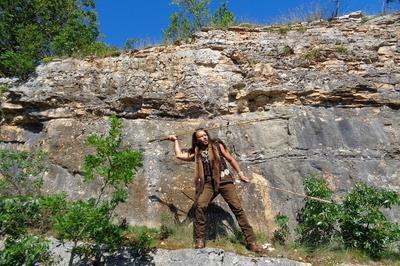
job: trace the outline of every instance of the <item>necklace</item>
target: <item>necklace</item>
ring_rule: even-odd
[[[203,149],[200,153],[205,163],[206,161],[206,164],[209,160],[208,155],[208,149],[204,150]]]

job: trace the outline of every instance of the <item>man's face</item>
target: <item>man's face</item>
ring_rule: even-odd
[[[200,130],[196,132],[196,137],[198,142],[204,145],[208,145],[208,136],[206,132],[202,130]]]

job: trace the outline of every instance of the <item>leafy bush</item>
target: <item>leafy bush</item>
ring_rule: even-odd
[[[143,254],[148,252],[155,248],[156,244],[156,240],[159,233],[158,233],[156,229],[150,229],[145,226],[138,226],[136,227],[132,227],[127,230],[124,235],[125,240],[125,244],[129,247],[133,248],[136,252]]]
[[[122,229],[112,223],[110,216],[110,206],[105,204],[96,207],[94,199],[86,202],[82,201],[73,202],[65,213],[57,217],[54,226],[55,231],[60,239],[65,240],[69,240],[73,242],[73,248],[71,252],[70,262],[71,264],[76,254],[87,258],[95,258],[98,262],[100,259],[104,248],[108,250],[113,250],[120,246],[122,242]]]
[[[54,261],[54,259],[49,251],[49,246],[48,241],[43,238],[39,236],[31,235],[25,235],[20,239],[16,240],[12,239],[6,239],[5,244],[4,250],[0,251],[0,265],[6,266],[25,265],[35,265],[38,263],[42,263],[48,265],[52,264]]]
[[[340,225],[341,233],[345,246],[359,249],[374,257],[379,258],[392,243],[400,240],[400,225],[389,221],[383,213],[381,208],[390,208],[394,205],[400,205],[400,197],[396,192],[379,189],[369,186],[364,183],[358,183],[346,196],[342,205],[342,214],[339,221]]]
[[[345,197],[341,204],[325,203],[307,197],[305,205],[298,214],[298,219],[299,223],[296,229],[298,234],[298,241],[310,247],[314,248],[324,244],[343,244],[348,248],[355,248],[364,252],[374,258],[380,258],[388,249],[393,244],[399,241],[400,237],[400,225],[389,221],[382,211],[383,208],[391,208],[392,206],[400,204],[400,197],[398,193],[381,189],[375,188],[364,183],[358,183],[354,187]],[[307,195],[323,199],[331,199],[332,191],[329,190],[327,181],[321,178],[311,177],[305,179],[304,184]]]
[[[40,216],[39,207],[40,207],[39,200],[35,198],[29,197],[15,197],[11,198],[0,198],[0,235],[4,236],[7,235],[15,239],[26,233],[29,226],[35,224],[39,220]]]
[[[0,149],[0,173],[3,177],[3,188],[10,188],[1,193],[5,195],[30,195],[39,194],[42,183],[42,176],[47,168],[45,165],[47,154],[41,151],[32,151],[30,152]]]
[[[298,236],[298,241],[309,246],[315,247],[319,245],[329,243],[336,234],[337,221],[340,214],[340,210],[339,206],[335,204],[318,201],[311,198],[305,198],[305,206],[300,211],[297,216],[298,225],[296,229]],[[328,182],[324,179],[310,176],[304,180],[304,186],[307,197],[308,196],[319,198],[327,200],[331,200],[333,193],[328,187]]]
[[[275,216],[274,220],[278,227],[278,229],[274,231],[273,236],[273,241],[278,243],[282,245],[285,244],[286,241],[289,236],[290,232],[289,225],[288,226],[289,219],[288,217],[279,213],[279,214]]]

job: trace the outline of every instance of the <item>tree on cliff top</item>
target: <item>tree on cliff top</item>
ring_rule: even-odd
[[[172,0],[172,3],[178,6],[179,11],[174,13],[170,17],[170,25],[164,32],[164,39],[167,41],[183,40],[192,37],[195,32],[200,30],[203,27],[210,26],[221,28],[230,26],[235,23],[235,19],[233,13],[229,11],[226,3],[223,3],[211,17],[209,6],[212,0]]]
[[[34,70],[35,67],[43,57],[54,56],[70,55],[95,43],[99,35],[99,31],[95,9],[95,0],[60,0],[56,1],[48,0],[1,0],[0,5],[0,75],[13,76],[25,76]]]

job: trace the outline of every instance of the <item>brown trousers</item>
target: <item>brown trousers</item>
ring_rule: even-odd
[[[254,233],[241,206],[240,200],[236,192],[234,183],[229,183],[221,184],[218,192],[215,192],[211,183],[211,182],[205,183],[203,192],[200,195],[198,199],[197,205],[195,209],[195,235],[196,239],[204,239],[205,235],[206,221],[206,214],[207,208],[210,202],[220,193],[229,206],[231,210],[234,214],[243,233],[245,237],[247,244],[253,243],[256,241]]]

